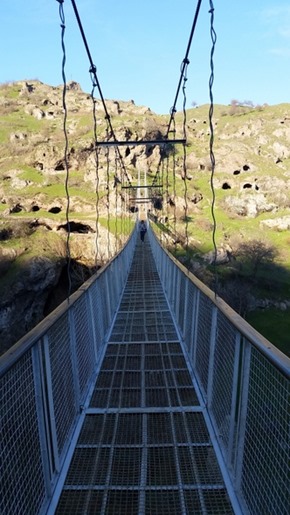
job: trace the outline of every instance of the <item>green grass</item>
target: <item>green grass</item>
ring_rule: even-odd
[[[56,221],[60,223],[64,221],[65,221],[66,217],[65,209],[57,214],[51,213],[43,209],[41,209],[38,211],[25,212],[23,211],[18,213],[12,214],[10,219],[14,221],[20,219],[18,220],[26,221],[30,219],[32,220],[36,218],[39,219],[50,219]],[[69,218],[72,218],[71,214]]]
[[[3,247],[16,249],[21,252],[10,265],[5,274],[0,277],[0,288],[2,292],[11,287],[11,284],[18,279],[27,263],[35,256],[47,256],[51,259],[56,260],[63,256],[65,251],[65,246],[64,237],[52,231],[44,231],[40,233],[38,231],[27,236],[15,238],[0,243]]]
[[[133,218],[124,217],[123,221],[119,218],[114,217],[110,217],[109,220],[105,218],[101,217],[100,216],[99,221],[100,225],[105,228],[109,230],[110,233],[115,234],[119,236],[122,234],[127,236],[131,233],[133,228],[135,224],[135,220],[131,219]]]
[[[33,183],[42,184],[44,181],[44,177],[42,173],[34,168],[27,166],[20,166],[23,170],[23,172],[17,176],[19,177],[17,178],[21,179],[33,182]]]
[[[20,90],[20,89],[19,85],[12,83],[1,83],[0,86],[0,95],[5,97],[6,98],[14,99],[18,98]]]
[[[250,312],[247,317],[247,321],[259,332],[284,353],[290,358],[290,335],[289,331],[290,323],[290,310],[284,311],[273,308],[269,308],[267,309]]]
[[[25,113],[21,110],[16,109],[8,114],[3,113],[1,116],[0,135],[0,144],[10,143],[9,144],[11,147],[10,153],[12,153],[14,148],[15,154],[20,152],[17,148],[17,143],[11,144],[9,140],[11,133],[20,132],[31,133],[35,133],[43,131],[48,125],[46,120],[37,120],[35,117]]]
[[[1,118],[1,123],[9,129],[13,131],[18,130],[16,131],[24,130],[30,132],[36,131],[43,128],[44,125],[47,125],[45,120],[37,120],[34,116],[27,114],[23,110],[19,111],[14,111],[8,114],[4,114]]]
[[[34,184],[26,187],[24,192],[22,192],[22,198],[29,198],[33,196],[41,194],[47,197],[46,201],[49,201],[49,199],[66,199],[65,184],[56,182],[46,185],[41,185],[40,182],[37,185],[35,180]],[[85,200],[89,203],[94,203],[96,200],[96,195],[94,191],[89,191],[81,187],[73,186],[72,187],[68,186],[69,196],[72,197],[78,197]],[[100,198],[102,198],[102,194],[100,194]]]

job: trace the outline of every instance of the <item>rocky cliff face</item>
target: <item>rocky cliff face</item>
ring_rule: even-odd
[[[8,349],[12,343],[20,338],[43,318],[44,311],[49,293],[58,283],[62,267],[60,261],[54,261],[44,257],[34,257],[27,263],[20,268],[19,272],[12,282],[1,290],[0,313],[1,352]]]
[[[204,253],[205,240],[210,238],[211,226],[209,208],[212,202],[210,180],[208,107],[203,106],[187,111],[186,182],[184,178],[184,153],[178,146],[173,159],[173,151],[157,145],[130,145],[119,147],[126,173],[116,162],[115,150],[100,147],[97,156],[92,143],[94,132],[93,102],[89,95],[82,92],[78,84],[71,82],[66,93],[68,151],[64,159],[65,140],[63,126],[62,87],[51,87],[37,81],[22,81],[0,86],[0,167],[0,268],[2,285],[0,300],[0,338],[5,348],[27,331],[44,316],[52,294],[61,278],[63,269],[66,265],[67,213],[69,209],[70,235],[70,250],[73,260],[89,270],[105,262],[125,240],[138,205],[128,199],[132,193],[122,187],[141,178],[141,182],[163,182],[162,202],[152,202],[149,207],[155,218],[170,224],[176,217],[177,231],[183,232],[185,212],[190,222],[188,233],[189,245],[200,253]],[[219,246],[220,253],[229,255],[232,249],[231,239],[238,236],[243,239],[253,233],[269,237],[276,232],[282,235],[285,263],[290,260],[285,244],[290,225],[290,105],[257,108],[238,107],[234,114],[229,106],[216,106],[214,117],[214,145],[216,164],[213,182],[216,194],[216,209],[221,218]],[[145,106],[136,106],[133,100],[128,102],[109,100],[107,106],[117,139],[122,141],[163,139],[166,131],[169,116],[158,116]],[[97,139],[102,141],[110,138],[101,102],[95,99],[95,112]],[[176,138],[183,137],[183,113],[176,113]],[[163,165],[156,175],[160,161]]]

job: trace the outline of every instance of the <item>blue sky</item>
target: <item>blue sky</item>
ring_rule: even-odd
[[[149,106],[154,112],[167,114],[173,104],[180,73],[180,66],[185,54],[196,6],[198,0],[128,0],[124,2],[116,0],[76,0],[77,5],[105,99],[134,100],[136,104]],[[256,104],[290,102],[290,0],[215,0],[215,27],[217,34],[215,59],[214,103],[229,104],[232,99],[251,100]],[[62,84],[61,65],[60,24],[58,12],[59,3],[55,0],[1,0],[0,8],[1,26],[1,45],[0,82],[35,78],[51,85]],[[208,0],[203,0],[200,13],[189,56],[190,61],[187,85],[187,105],[209,103],[208,87],[210,42]],[[66,71],[67,80],[75,80],[80,83],[84,91],[91,92],[89,65],[70,0],[65,0],[66,33],[65,37],[67,58]],[[176,108],[182,109],[181,95]]]

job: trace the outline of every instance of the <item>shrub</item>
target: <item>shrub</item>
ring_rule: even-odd
[[[278,250],[274,246],[259,240],[249,240],[251,241],[241,243],[237,249],[236,254],[243,266],[244,264],[251,273],[253,277],[256,277],[258,271],[262,265],[272,263],[278,255]]]

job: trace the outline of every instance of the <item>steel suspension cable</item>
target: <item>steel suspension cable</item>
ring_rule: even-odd
[[[115,154],[114,158],[115,162],[114,183],[115,195],[115,253],[119,252],[118,251],[118,200],[118,185],[119,181],[118,176],[118,165],[117,150],[115,147]],[[122,227],[122,223],[121,221],[121,225]]]
[[[177,228],[176,221],[176,150],[174,145],[173,147],[173,154],[172,169],[173,189],[173,208],[174,216],[173,220],[174,234],[174,242],[175,248],[176,250],[177,240],[177,235],[176,226]],[[173,122],[173,129],[172,131],[174,139],[176,138],[176,124],[175,117],[172,118]]]
[[[166,159],[166,210],[167,226],[169,226],[169,155],[167,152]]]
[[[57,0],[59,4],[59,15],[61,23],[60,25],[61,29],[61,34],[62,62],[62,78],[63,82],[62,103],[63,110],[64,114],[63,119],[63,130],[65,142],[64,155],[64,162],[66,174],[65,181],[65,190],[67,203],[66,204],[66,222],[67,232],[66,245],[67,267],[68,289],[68,293],[67,298],[69,303],[69,298],[72,290],[71,269],[70,234],[71,236],[69,215],[70,207],[69,180],[68,146],[68,142],[67,121],[68,114],[66,102],[66,96],[67,86],[65,70],[66,60],[65,35],[65,16],[64,12],[63,5],[64,0]]]
[[[187,179],[187,160],[186,141],[187,137],[186,120],[187,122],[186,113],[186,91],[187,73],[187,69],[188,65],[184,68],[183,77],[183,85],[182,89],[183,93],[183,135],[185,142],[183,145],[183,165],[182,178],[184,181],[184,203],[185,201],[184,210],[185,234],[185,238],[186,256],[188,253],[189,248],[188,227],[188,201],[187,194],[188,196]]]
[[[191,30],[185,56],[182,63],[180,76],[174,101],[173,106],[171,109],[171,113],[167,129],[166,137],[168,137],[173,119],[176,111],[176,107],[183,79],[185,70],[189,63],[189,59],[188,58],[190,50],[193,37],[197,22],[201,6],[202,0],[198,0]]]
[[[166,205],[167,203],[167,199],[164,198],[164,190],[163,192],[164,184],[164,178],[165,170],[164,161],[162,158],[161,173],[161,183],[162,191],[162,209],[163,223],[165,222],[165,218],[166,218],[165,214],[165,210],[164,205],[166,199]],[[162,155],[165,149],[162,146],[161,155]],[[162,232],[161,230],[160,232]]]
[[[110,124],[110,116],[107,110],[107,108],[102,92],[98,78],[96,72],[96,67],[94,63],[93,62],[92,58],[86,37],[84,31],[80,17],[78,11],[75,1],[76,0],[71,0],[71,1],[73,8],[77,21],[85,47],[90,64],[90,73],[93,75],[96,86],[98,89],[99,93],[104,109],[106,117]],[[113,128],[112,131],[113,133]]]
[[[96,86],[98,89],[100,97],[104,110],[105,114],[105,118],[107,122],[110,129],[110,138],[111,136],[116,143],[117,139],[112,125],[110,116],[108,112],[106,104],[97,75],[97,70],[96,66],[93,62],[89,47],[85,33],[82,24],[76,4],[75,0],[71,0],[71,1],[80,31],[87,54],[89,60],[90,66],[89,72],[93,76]],[[119,148],[117,147],[118,156],[125,174],[130,185],[131,182],[128,176]]]
[[[125,208],[125,214],[127,217],[127,190],[125,189],[123,189],[124,183],[124,176],[122,168],[121,167],[120,174],[121,187],[120,196],[120,204],[121,214],[121,218],[123,225],[122,234],[126,235],[126,217],[124,221],[124,210]]]
[[[94,143],[93,145],[95,161],[96,179],[96,235],[95,242],[96,244],[95,263],[98,268],[99,250],[99,202],[100,198],[99,195],[99,150],[96,144],[97,140],[97,130],[96,107],[96,101],[94,95],[96,85],[93,76],[91,75],[92,82],[92,86],[91,97],[93,105],[93,127]]]
[[[216,232],[217,226],[215,214],[215,201],[216,197],[215,195],[214,180],[215,166],[214,141],[214,128],[213,121],[214,105],[213,94],[214,72],[214,54],[217,37],[214,27],[214,7],[213,0],[209,0],[209,4],[210,8],[209,12],[210,16],[210,33],[212,45],[210,55],[210,67],[209,90],[210,103],[209,110],[210,141],[209,145],[210,149],[211,173],[210,182],[212,194],[211,212],[213,223],[212,239],[214,250],[214,271],[215,283],[214,287],[215,295],[217,292],[217,274],[216,267],[217,255]]]
[[[190,62],[188,58],[192,42],[193,37],[195,30],[201,6],[202,0],[198,0],[191,30],[186,50],[184,59],[183,59],[180,71],[180,76],[177,88],[173,105],[170,110],[170,118],[167,127],[166,135],[165,136],[165,140],[168,140],[168,138],[176,111],[176,107],[180,91],[184,77],[187,72],[187,68]],[[160,167],[162,158],[160,158],[154,178],[152,184],[156,183],[160,171]]]
[[[110,234],[110,192],[109,185],[110,177],[109,173],[110,169],[110,148],[106,147],[105,151],[106,159],[106,196],[107,218],[107,242],[108,256],[109,260],[112,256],[111,255]],[[109,138],[109,123],[107,126],[106,132],[107,136],[107,141]]]

